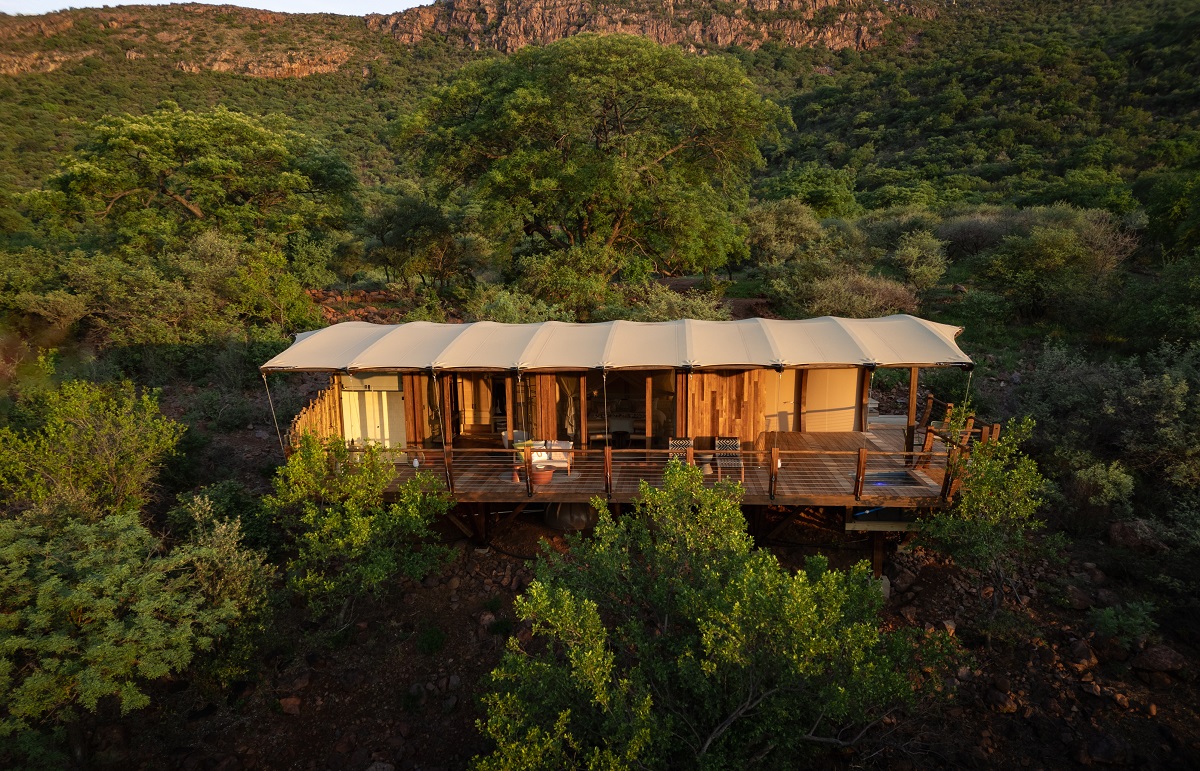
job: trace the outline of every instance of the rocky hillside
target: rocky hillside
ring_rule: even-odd
[[[932,16],[934,6],[905,2],[888,3],[877,0],[733,0],[729,2],[690,2],[686,0],[617,0],[608,3],[590,0],[437,0],[433,4],[390,15],[367,16],[368,27],[393,34],[399,41],[412,44],[432,34],[479,49],[515,50],[530,44],[545,44],[583,32],[640,34],[663,44],[680,44],[695,48],[723,47],[735,44],[755,50],[768,40],[787,46],[823,45],[831,49],[870,47],[881,41],[883,29],[898,15]]]
[[[914,4],[925,0],[885,3],[878,0],[762,0],[653,2],[646,0],[600,3],[589,0],[438,0],[433,4],[390,15],[374,15],[362,18],[329,14],[285,14],[234,7],[191,4],[78,9],[31,17],[0,15],[0,76],[51,72],[86,59],[103,66],[149,58],[189,73],[208,71],[268,78],[293,78],[370,65],[388,45],[415,44],[431,36],[471,49],[511,51],[529,44],[543,44],[581,32],[634,33],[665,43],[703,49],[737,44],[754,50],[770,39],[787,46],[822,45],[832,49],[869,47],[881,41],[884,29],[898,16],[931,16],[933,7]]]
[[[325,14],[285,14],[234,7],[189,4],[166,6],[121,6],[110,8],[72,10],[32,17],[0,15],[0,74],[9,75],[53,71],[77,61],[91,59],[97,63],[110,65],[123,60],[156,59],[185,72],[215,71],[270,78],[289,78],[336,71],[356,56],[371,59],[380,36],[368,29],[361,18]]]

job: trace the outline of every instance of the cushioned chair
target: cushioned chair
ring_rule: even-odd
[[[690,437],[672,437],[668,439],[668,460],[679,460],[686,463],[688,454],[687,450],[693,448],[693,439]]]
[[[744,484],[744,465],[741,454],[741,443],[739,437],[717,437],[715,441],[715,457],[719,481],[724,470],[731,469],[738,469],[740,479]]]
[[[534,446],[531,459],[534,466],[543,466],[564,469],[569,476],[571,470],[573,441],[548,441]]]

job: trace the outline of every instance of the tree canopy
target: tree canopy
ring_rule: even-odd
[[[281,239],[290,233],[340,225],[352,203],[357,182],[346,165],[321,146],[292,129],[290,122],[281,116],[252,117],[220,107],[204,112],[187,111],[170,102],[148,115],[111,114],[96,123],[82,148],[62,161],[60,172],[50,180],[49,190],[41,194],[42,204],[54,202],[86,232],[96,230],[123,246],[158,248],[212,227],[245,237]]]
[[[579,35],[544,47],[526,47],[507,58],[469,65],[429,99],[422,112],[402,132],[424,151],[426,170],[449,185],[469,185],[498,232],[532,239],[539,249],[564,250],[596,243],[651,262],[661,271],[691,271],[717,266],[744,249],[744,234],[735,217],[746,207],[749,171],[763,162],[756,142],[785,116],[780,109],[759,95],[736,61],[720,56],[699,57],[634,36]]]

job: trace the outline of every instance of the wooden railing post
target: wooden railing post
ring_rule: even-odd
[[[446,476],[446,481],[448,490],[452,495],[454,492],[454,487],[452,463],[451,450],[451,446],[444,446],[443,451],[444,465]]]
[[[607,444],[604,448],[604,475],[605,491],[606,497],[611,499],[612,495],[612,470],[612,447]]]
[[[941,499],[948,501],[953,482],[954,471],[957,464],[960,451],[958,447],[956,446],[950,448],[947,455],[946,468],[941,493]]]
[[[778,473],[780,466],[780,459],[778,447],[772,447],[770,454],[769,489],[769,496],[771,500],[775,500],[778,480]]]
[[[691,466],[695,466],[694,452],[694,448],[689,445],[686,449],[686,461],[687,465]]]
[[[527,444],[522,449],[526,475],[526,480],[527,496],[532,497],[533,493],[532,476],[532,449],[531,445]]]
[[[854,491],[854,498],[859,501],[862,497],[865,479],[867,456],[867,448],[860,448],[858,452]]]
[[[932,417],[932,412],[935,400],[934,395],[931,393],[927,395],[926,403],[921,417],[917,424],[923,427],[927,427]]]

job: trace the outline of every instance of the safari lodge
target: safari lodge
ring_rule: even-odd
[[[735,481],[743,485],[746,506],[845,507],[847,529],[895,529],[857,521],[856,509],[914,509],[946,506],[953,488],[953,456],[966,447],[939,434],[932,413],[939,408],[931,394],[918,404],[918,371],[928,367],[973,367],[954,341],[962,329],[905,315],[873,319],[772,320],[506,324],[490,322],[451,324],[416,322],[393,325],[350,322],[299,335],[293,345],[260,367],[263,373],[327,372],[331,384],[292,421],[290,443],[307,431],[322,439],[342,438],[352,450],[375,442],[388,450],[397,466],[397,484],[419,471],[437,475],[460,503],[517,510],[530,503],[583,503],[598,495],[618,505],[635,499],[641,483],[661,484],[663,467],[672,458],[701,468],[706,482]],[[907,410],[902,414],[879,414],[871,395],[873,376],[882,368],[908,369]],[[973,429],[986,440],[991,428]]]

